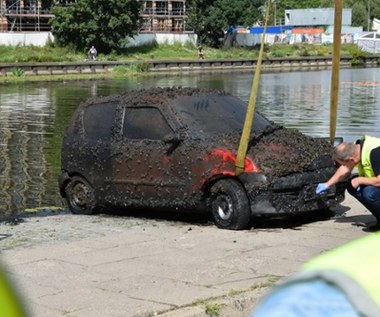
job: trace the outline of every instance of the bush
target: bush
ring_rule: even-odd
[[[364,65],[365,63],[365,61],[366,53],[362,51],[358,48],[353,50],[352,51],[352,60],[351,65],[353,66],[357,66]]]
[[[138,72],[148,72],[150,70],[151,66],[151,64],[146,62],[143,62],[135,64],[136,66],[137,73]]]
[[[15,68],[17,67],[13,68],[11,72],[12,74],[12,76],[17,77],[24,77],[25,75],[25,73],[23,69],[19,68]]]
[[[113,72],[119,75],[123,75],[127,74],[131,72],[131,70],[129,66],[115,66],[114,68],[113,66],[112,72]]]

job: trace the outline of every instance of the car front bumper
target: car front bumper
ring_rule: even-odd
[[[295,174],[279,178],[270,184],[263,183],[259,186],[248,180],[249,177],[245,179],[245,186],[250,202],[252,216],[284,217],[293,215],[302,214],[319,210],[324,210],[334,206],[340,203],[344,200],[344,195],[346,187],[346,182],[339,183],[331,188],[322,195],[316,195],[316,187],[318,183],[325,182],[333,175],[335,168],[326,168],[317,172],[311,172],[299,174]]]
[[[327,193],[323,195],[315,195],[315,186],[306,187],[298,192],[273,192],[269,191],[251,196],[250,194],[251,212],[253,216],[268,216],[275,217],[273,216],[282,217],[311,212],[319,210],[323,210],[336,205],[344,200],[344,186],[339,185],[332,189]],[[338,187],[343,187],[337,190]]]

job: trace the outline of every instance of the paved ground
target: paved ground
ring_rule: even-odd
[[[245,231],[230,231],[218,229],[210,223],[198,220],[141,218],[121,216],[84,216],[72,215],[66,212],[40,212],[22,219],[18,224],[0,223],[0,257],[4,266],[20,292],[31,316],[36,317],[98,317],[160,316],[164,317],[247,316],[259,299],[275,281],[299,269],[303,262],[323,252],[369,233],[355,223],[360,222],[369,223],[375,221],[370,213],[348,196],[344,204],[337,210],[340,215],[332,219],[313,222],[290,228],[257,228]]]

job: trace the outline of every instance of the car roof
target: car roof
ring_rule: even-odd
[[[129,107],[155,106],[161,109],[164,113],[170,112],[176,116],[182,126],[186,126],[189,131],[194,135],[211,134],[221,134],[233,132],[241,132],[243,128],[247,109],[247,103],[222,91],[201,89],[197,88],[187,88],[176,87],[172,88],[154,88],[146,90],[140,90],[125,93],[122,97],[122,103]],[[258,132],[263,130],[274,124],[259,113],[256,112],[253,125],[253,132]]]
[[[161,110],[162,114],[167,118],[172,126],[175,125],[182,129],[186,129],[193,138],[202,138],[214,135],[221,135],[231,133],[236,134],[240,134],[243,128],[247,109],[247,103],[236,97],[229,95],[222,91],[194,88],[170,87],[172,88],[154,88],[128,91],[124,93],[103,97],[91,98],[81,103],[74,114],[70,125],[71,127],[78,126],[81,117],[79,114],[87,108],[102,104],[116,104],[118,109],[129,108],[155,107]],[[254,121],[252,127],[252,134],[258,134],[265,130],[278,125],[269,120],[259,113],[255,111]],[[97,115],[104,115],[101,112]]]

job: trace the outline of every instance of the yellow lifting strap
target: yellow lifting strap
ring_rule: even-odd
[[[256,100],[258,89],[261,69],[266,33],[270,10],[271,0],[268,0],[264,27],[258,59],[255,73],[250,95],[246,116],[242,133],[240,140],[237,156],[236,163],[236,173],[237,175],[241,174],[244,170],[245,160],[251,133],[254,116]]]
[[[338,101],[339,89],[339,78],[340,56],[341,38],[342,18],[342,14],[343,0],[336,0],[335,3],[334,31],[333,44],[332,72],[331,81],[330,109],[330,142],[333,146],[335,137],[337,120]]]

